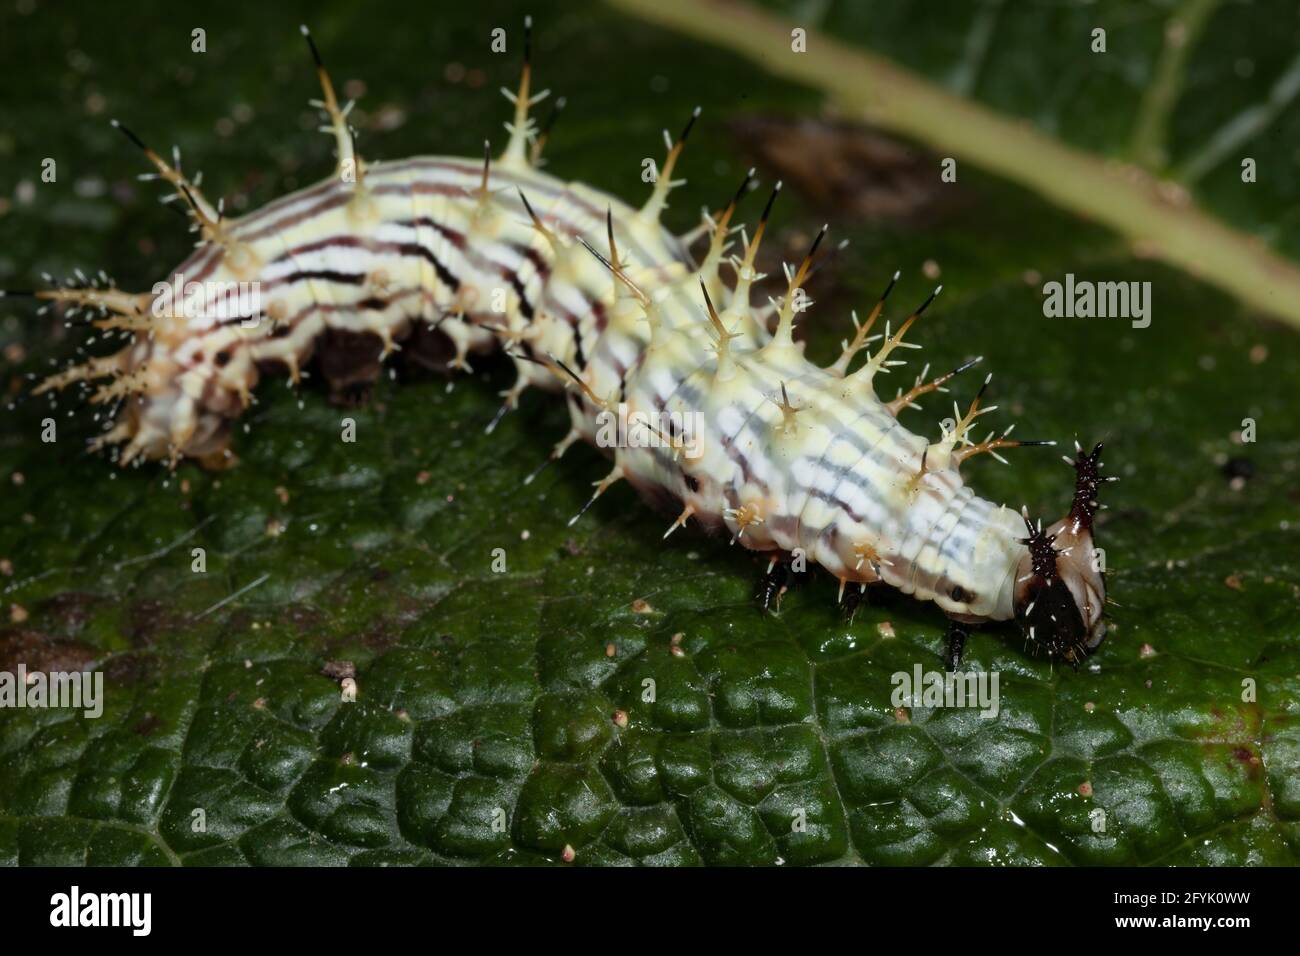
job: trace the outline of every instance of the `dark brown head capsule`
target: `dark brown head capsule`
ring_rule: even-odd
[[[1080,449],[1071,463],[1077,472],[1074,497],[1069,514],[1045,530],[1025,517],[1028,537],[1022,540],[1028,550],[1020,565],[1015,590],[1015,617],[1028,639],[1052,656],[1062,657],[1077,667],[1080,661],[1099,646],[1107,633],[1104,619],[1105,587],[1103,566],[1092,539],[1093,520],[1098,509],[1097,492],[1101,481],[1100,442],[1089,454]]]

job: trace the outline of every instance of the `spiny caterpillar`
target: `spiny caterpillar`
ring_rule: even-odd
[[[28,293],[65,307],[95,309],[94,327],[127,336],[127,347],[68,368],[38,385],[35,393],[101,380],[90,401],[115,404],[114,420],[92,445],[113,448],[119,464],[192,456],[208,467],[230,466],[229,434],[263,373],[281,366],[294,381],[314,356],[336,388],[372,382],[389,353],[434,331],[456,369],[500,343],[518,373],[492,428],[531,384],[565,394],[572,424],[542,466],[582,439],[603,448],[615,462],[579,515],[620,479],[675,515],[669,534],[691,520],[772,558],[759,590],[764,608],[782,588],[791,556],[820,565],[840,581],[840,600],[851,612],[868,584],[881,582],[940,606],[951,620],[948,667],[956,667],[970,623],[1015,619],[1033,646],[1077,664],[1104,639],[1105,586],[1093,545],[1101,446],[1067,459],[1077,473],[1069,514],[1049,527],[976,496],[962,481],[958,466],[975,455],[1033,443],[994,433],[978,441],[972,437],[988,382],[935,443],[904,429],[898,415],[975,364],[978,358],[883,402],[875,392],[876,377],[901,364],[904,337],[939,293],[938,288],[898,326],[873,335],[897,273],[832,366],[814,367],[791,335],[825,228],[769,307],[751,306],[757,258],[779,182],[751,236],[731,224],[739,202],[754,184],[752,169],[724,209],[681,238],[659,224],[694,116],[669,147],[648,201],[639,210],[578,183],[566,183],[538,170],[551,122],[539,127],[528,113],[548,92],[533,95],[527,38],[519,87],[504,153],[479,160],[425,157],[369,165],[357,154],[347,118],[310,34],[303,28],[324,93],[319,102],[338,149],[335,175],[240,218],[227,218],[183,173],[114,120],[179,197],[199,237],[194,253],[151,293],[131,294],[101,282]],[[697,266],[688,248],[707,236],[708,246]],[[729,239],[739,231],[741,254],[731,256]]]

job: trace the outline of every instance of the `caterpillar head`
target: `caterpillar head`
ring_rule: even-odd
[[[1070,513],[1044,531],[1041,522],[1035,524],[1024,514],[1028,537],[1022,541],[1029,548],[1019,567],[1015,593],[1015,617],[1028,639],[1052,656],[1061,656],[1077,668],[1079,662],[1100,645],[1107,631],[1103,613],[1105,601],[1105,580],[1092,538],[1093,519],[1098,508],[1097,489],[1101,481],[1100,442],[1089,454],[1080,449],[1072,463],[1076,471],[1076,489]]]

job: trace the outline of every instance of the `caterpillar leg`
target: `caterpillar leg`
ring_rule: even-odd
[[[529,370],[527,364],[512,352],[509,343],[505,345],[505,350],[514,363],[516,371],[516,379],[513,385],[508,389],[499,393],[504,402],[485,428],[485,433],[491,434],[506,415],[518,408],[520,398],[530,385]],[[513,331],[508,334],[521,342],[524,337],[524,333]]]
[[[775,601],[779,612],[780,600],[787,589],[789,578],[789,568],[786,562],[779,556],[774,556],[771,560],[766,571],[760,579],[755,594],[755,599],[763,612],[768,612]]]
[[[842,580],[838,601],[838,606],[847,623],[851,625],[860,606],[866,602],[866,585],[860,583],[855,587],[846,585],[846,582]]]
[[[372,332],[358,332],[337,328],[327,328],[320,339],[316,351],[318,366],[330,390],[330,402],[341,407],[356,407],[365,404],[382,372],[382,340]]]
[[[961,663],[965,644],[970,632],[970,625],[956,620],[950,620],[945,659],[945,667],[948,672],[954,672]]]

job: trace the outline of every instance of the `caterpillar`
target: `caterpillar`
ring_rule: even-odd
[[[574,521],[616,482],[626,481],[649,502],[676,515],[664,537],[691,522],[771,558],[757,597],[765,610],[780,595],[793,557],[819,566],[839,580],[839,600],[850,615],[869,584],[883,584],[938,605],[949,618],[948,667],[956,668],[969,627],[985,621],[1017,621],[1032,648],[1077,665],[1105,638],[1105,579],[1094,552],[1093,529],[1102,477],[1101,445],[1066,458],[1076,472],[1068,514],[1048,525],[977,496],[963,481],[959,467],[973,455],[1050,442],[1013,440],[1010,428],[975,438],[989,378],[934,442],[903,427],[899,416],[979,362],[978,357],[932,379],[926,370],[892,401],[878,398],[875,383],[917,345],[904,338],[941,291],[877,333],[897,272],[831,366],[816,367],[793,337],[795,320],[809,305],[804,287],[827,231],[824,226],[797,268],[787,267],[785,293],[756,308],[757,256],[781,184],[777,182],[751,235],[732,221],[755,180],[751,169],[727,205],[680,238],[659,224],[698,108],[668,149],[647,201],[640,208],[542,171],[540,158],[562,99],[540,126],[529,114],[550,92],[534,93],[527,22],[519,89],[502,91],[514,107],[504,152],[475,159],[428,157],[369,164],[357,152],[348,119],[309,31],[302,27],[322,90],[323,129],[335,138],[335,174],[240,218],[229,218],[187,176],[114,119],[172,190],[198,238],[193,253],[150,293],[128,293],[103,280],[26,293],[64,310],[91,310],[93,327],[125,336],[125,348],[69,367],[35,386],[36,395],[78,383],[93,403],[109,403],[116,413],[91,444],[125,464],[191,458],[210,468],[230,467],[231,426],[248,407],[260,377],[280,370],[297,383],[307,362],[331,358],[333,385],[365,385],[393,351],[431,334],[446,348],[450,368],[468,370],[470,357],[502,348],[518,375],[489,431],[533,385],[565,396],[571,426],[527,482],[581,439],[600,447],[614,462]]]

